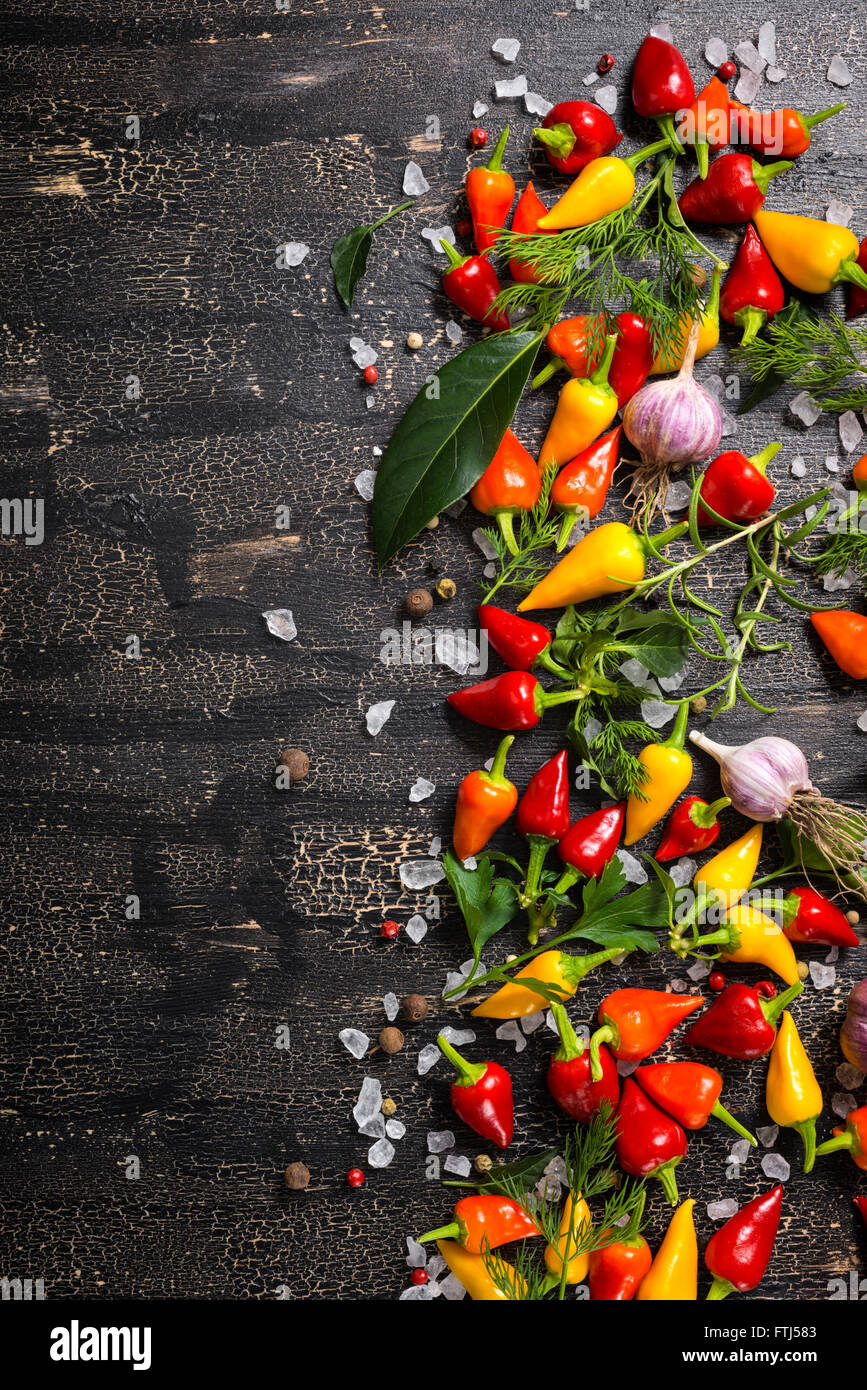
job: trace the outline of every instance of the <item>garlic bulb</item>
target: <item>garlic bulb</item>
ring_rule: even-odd
[[[623,411],[623,426],[628,439],[640,452],[643,462],[661,472],[672,465],[680,466],[704,459],[716,449],[722,436],[723,418],[718,402],[693,378],[693,368],[701,323],[697,317],[693,322],[682,365],[676,377],[647,384],[629,400]]]
[[[802,751],[789,741],[775,736],[761,737],[740,747],[729,747],[716,743],[698,731],[691,731],[690,740],[714,757],[720,766],[722,788],[736,810],[754,820],[762,822],[777,821],[787,814],[797,793],[812,789],[807,761]]]

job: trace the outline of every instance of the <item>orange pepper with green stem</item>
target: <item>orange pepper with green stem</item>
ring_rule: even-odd
[[[770,1059],[766,1082],[766,1107],[771,1118],[778,1126],[794,1128],[801,1135],[805,1152],[803,1172],[808,1173],[813,1169],[816,1152],[816,1121],[823,1108],[823,1098],[810,1062],[790,1012],[784,1011]]]
[[[849,1111],[844,1127],[838,1126],[833,1129],[833,1137],[817,1147],[816,1156],[822,1156],[835,1151],[848,1150],[857,1167],[863,1171],[867,1171],[867,1105]]]
[[[635,173],[641,162],[670,147],[668,140],[661,140],[647,146],[625,159],[610,155],[597,158],[586,165],[547,215],[538,222],[539,231],[562,230],[586,226],[628,205],[634,197],[636,185]]]
[[[609,334],[605,340],[605,350],[599,363],[586,378],[573,377],[561,389],[556,409],[538,458],[539,470],[543,475],[547,469],[560,467],[590,445],[612,422],[618,411],[618,396],[608,381],[609,368],[618,342],[618,334]]]
[[[637,793],[633,793],[627,800],[624,843],[627,847],[641,839],[662,820],[691,780],[693,768],[692,759],[684,747],[689,711],[689,701],[681,701],[672,733],[665,742],[648,744],[637,756],[646,776]]]
[[[729,144],[730,126],[730,99],[728,89],[718,77],[713,76],[692,104],[682,115],[677,132],[680,139],[694,147],[697,159],[699,174],[702,179],[707,178],[709,159],[709,147],[719,148]]]
[[[473,167],[466,176],[465,189],[473,225],[476,250],[481,253],[495,245],[515,196],[515,185],[512,176],[502,168],[502,159],[510,128],[506,125],[486,165]]]
[[[555,549],[561,553],[578,519],[591,519],[597,515],[604,505],[619,455],[619,443],[623,427],[618,425],[572,459],[558,474],[551,489],[550,503],[563,517]]]
[[[480,852],[494,834],[508,819],[517,804],[518,794],[516,786],[505,777],[505,763],[507,754],[514,741],[514,735],[508,735],[501,741],[489,772],[485,770],[471,772],[463,779],[458,790],[452,841],[456,855],[462,861]]]
[[[539,1235],[540,1229],[529,1213],[513,1198],[501,1193],[480,1193],[460,1199],[454,1207],[454,1221],[418,1237],[419,1244],[434,1240],[449,1239],[454,1240],[469,1253],[478,1255],[519,1239]]]
[[[472,505],[483,514],[494,516],[509,554],[517,555],[519,549],[513,530],[514,517],[519,512],[531,512],[538,502],[541,490],[541,479],[536,462],[508,427],[491,462],[469,494]]]
[[[795,287],[810,294],[824,294],[837,284],[847,280],[867,290],[867,273],[857,263],[860,248],[855,234],[849,228],[828,223],[823,220],[791,214],[760,210],[754,214],[753,220],[763,243],[778,271]]]
[[[548,210],[536,193],[532,181],[529,181],[517,204],[512,221],[512,232],[525,235],[540,233],[539,220],[546,215]],[[513,280],[520,283],[545,284],[555,284],[550,278],[542,276],[532,265],[514,256],[509,259],[509,269]]]

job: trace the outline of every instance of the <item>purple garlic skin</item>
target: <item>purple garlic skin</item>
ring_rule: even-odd
[[[863,1072],[867,1073],[867,977],[854,987],[849,996],[847,1014],[840,1033],[840,1044],[844,1055],[849,1062]]]
[[[767,822],[779,820],[787,814],[796,795],[812,788],[807,761],[801,750],[788,740],[773,736],[762,737],[740,746],[725,746],[714,742],[698,731],[692,731],[689,739],[714,757],[720,766],[720,779],[723,791],[731,800],[735,810],[756,821]]]
[[[644,462],[660,465],[683,465],[704,459],[716,450],[722,436],[723,421],[720,408],[715,399],[689,376],[685,378],[679,376],[670,380],[650,383],[642,388],[628,402],[623,413],[623,427],[628,439],[639,451]]]

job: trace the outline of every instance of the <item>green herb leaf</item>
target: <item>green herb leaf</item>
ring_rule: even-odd
[[[412,202],[408,200],[374,223],[359,226],[337,238],[332,246],[330,261],[334,275],[335,287],[346,308],[351,311],[356,286],[365,273],[375,231],[394,216],[412,206]]]
[[[627,640],[628,655],[639,660],[653,675],[669,678],[681,669],[687,658],[689,646],[687,631],[684,626],[674,623],[665,613],[659,612],[644,614],[634,610],[627,610],[623,613],[618,629],[618,637],[623,633],[629,633]]]
[[[469,1186],[482,1190],[503,1190],[503,1183],[511,1184],[517,1182],[525,1184],[527,1190],[531,1190],[543,1175],[544,1170],[557,1154],[556,1148],[551,1148],[543,1152],[527,1156],[509,1163],[493,1166],[488,1173],[478,1176],[475,1180],[454,1181],[444,1182],[444,1186]]]
[[[451,849],[443,856],[443,868],[464,919],[476,967],[486,943],[514,918],[519,908],[514,884],[508,879],[494,878],[494,864],[488,856],[481,856],[475,870],[466,870]]]
[[[639,929],[645,927],[660,928],[669,926],[669,909],[665,890],[660,882],[648,882],[625,896],[617,897],[625,885],[625,875],[620,861],[615,856],[598,878],[588,880],[582,891],[583,915],[557,939],[558,943],[573,939],[587,939],[604,948],[616,946],[624,950],[638,949],[651,953],[659,951],[659,943],[651,931]]]
[[[489,465],[512,419],[544,334],[520,332],[492,335],[451,358],[420,391],[399,422],[377,472],[373,503],[374,540],[380,569],[437,514],[466,495]]]

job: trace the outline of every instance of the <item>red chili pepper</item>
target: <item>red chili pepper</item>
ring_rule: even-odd
[[[853,947],[858,945],[858,939],[845,915],[837,906],[821,893],[809,886],[798,886],[790,891],[784,902],[783,930],[791,941],[805,943],[814,943],[840,947]]]
[[[641,1192],[629,1223],[618,1241],[591,1252],[589,1262],[589,1289],[591,1301],[628,1301],[634,1298],[642,1281],[652,1265],[652,1254],[646,1240],[639,1231],[646,1199],[646,1189]]]
[[[753,1146],[757,1146],[757,1139],[736,1120],[719,1101],[723,1080],[719,1072],[709,1066],[694,1062],[663,1063],[640,1067],[634,1074],[635,1079],[654,1102],[679,1122],[687,1130],[703,1129],[711,1116],[721,1120]]]
[[[737,450],[726,451],[713,460],[704,473],[699,495],[713,510],[728,520],[745,523],[755,520],[768,510],[775,496],[775,489],[765,475],[765,468],[782,447],[778,441],[770,444],[760,453],[749,458]],[[696,515],[699,525],[710,526],[718,524],[699,500]]]
[[[551,1005],[561,1045],[550,1061],[547,1076],[548,1089],[558,1106],[570,1117],[584,1124],[589,1124],[605,1101],[614,1112],[620,1096],[620,1083],[615,1061],[606,1048],[599,1049],[603,1075],[597,1082],[591,1077],[589,1047],[585,1042],[578,1040],[561,1003]]]
[[[621,1168],[632,1176],[642,1178],[654,1177],[660,1181],[666,1196],[673,1207],[678,1203],[678,1193],[674,1169],[687,1153],[687,1142],[684,1130],[674,1119],[667,1115],[646,1096],[631,1076],[624,1080],[622,1093],[617,1112],[618,1129],[616,1143],[616,1155]]]
[[[582,698],[581,692],[576,690],[546,692],[534,675],[521,671],[512,671],[447,695],[448,703],[462,715],[484,726],[507,732],[523,731],[537,726],[545,710],[551,706]]]
[[[626,311],[618,314],[611,329],[619,335],[608,374],[608,383],[617,395],[620,409],[644,385],[654,360],[652,337],[645,320],[638,314]],[[591,360],[588,354],[588,342],[597,316],[583,314],[561,321],[553,326],[546,339],[546,346],[553,355],[546,366],[532,379],[532,389],[539,387],[558,371],[565,368],[574,376],[585,377],[601,362],[605,345],[601,338]]]
[[[643,118],[654,119],[678,155],[682,148],[675,132],[673,115],[680,110],[690,107],[695,98],[695,89],[686,61],[675,46],[660,38],[650,35],[644,41],[636,57],[632,78],[632,101],[636,111]]]
[[[506,663],[514,670],[529,671],[535,666],[541,666],[561,679],[571,679],[570,674],[551,657],[552,636],[549,630],[542,625],[489,604],[480,604],[477,611],[481,630],[486,633],[488,642]]]
[[[509,328],[509,319],[505,312],[491,309],[501,289],[497,275],[484,255],[462,257],[448,241],[441,240],[440,245],[450,261],[450,269],[444,274],[442,283],[446,294],[460,309],[471,317],[499,332]]]
[[[855,1196],[853,1200],[866,1226],[867,1226],[867,1196]]]
[[[719,813],[731,804],[731,799],[723,797],[709,805],[703,798],[694,795],[687,798],[672,811],[664,830],[662,839],[655,853],[656,862],[663,862],[705,850],[716,841],[720,833]]]
[[[721,148],[729,143],[730,118],[729,114],[730,102],[728,90],[719,77],[713,76],[689,108],[687,113],[681,116],[680,127],[684,140],[695,148],[700,178],[705,179],[708,172],[709,148]]]
[[[845,1149],[849,1151],[856,1166],[863,1171],[867,1171],[867,1106],[863,1106],[849,1112],[843,1127],[838,1126],[833,1129],[833,1137],[817,1147],[816,1154],[818,1156]]]
[[[707,1296],[709,1301],[719,1301],[734,1291],[745,1292],[757,1287],[765,1272],[772,1252],[780,1217],[783,1189],[779,1184],[769,1192],[754,1199],[743,1207],[713,1234],[706,1248],[704,1258],[706,1266],[713,1276],[713,1284]]]
[[[619,442],[623,427],[619,425],[595,441],[562,468],[555,479],[550,495],[550,503],[564,515],[556,545],[558,553],[563,550],[575,524],[580,519],[592,519],[602,510],[619,456]]]
[[[538,225],[540,218],[544,217],[549,210],[536,193],[532,181],[527,184],[516,206],[512,221],[512,232],[523,234],[556,235],[556,232],[541,230]],[[509,262],[511,276],[516,282],[540,284],[555,283],[542,276],[529,264],[513,256]]]
[[[569,174],[576,174],[595,158],[607,155],[619,144],[623,137],[617,130],[610,116],[597,105],[582,101],[569,101],[556,104],[546,116],[541,127],[534,129],[534,134],[544,146],[548,160],[559,171]]]
[[[852,610],[820,610],[811,614],[811,623],[834,661],[843,672],[856,680],[867,680],[867,617]]]
[[[478,511],[495,518],[507,549],[511,555],[517,555],[519,549],[513,528],[516,513],[532,511],[539,499],[541,488],[541,478],[535,461],[511,430],[507,428],[494,456],[487,468],[470,492],[470,501]]]
[[[684,1041],[688,1046],[704,1048],[732,1058],[750,1060],[766,1055],[775,1042],[777,1020],[790,1002],[802,992],[804,986],[800,982],[789,987],[779,995],[769,999],[762,997],[762,983],[752,986],[740,983],[729,984],[685,1034]]]
[[[716,158],[711,164],[707,176],[704,180],[699,177],[692,181],[680,196],[678,203],[681,212],[688,220],[724,225],[749,221],[762,206],[770,180],[791,167],[791,162],[783,160],[763,166],[746,153],[730,152]]]
[[[541,1234],[535,1221],[514,1198],[499,1193],[473,1195],[463,1198],[455,1204],[453,1222],[417,1237],[419,1243],[443,1239],[453,1239],[471,1254],[481,1255],[486,1248],[490,1250],[519,1239]]]
[[[798,110],[790,108],[779,109],[769,112],[757,112],[734,101],[732,124],[740,143],[748,145],[758,153],[780,155],[785,158],[794,158],[805,152],[810,146],[812,128],[828,119],[845,108],[849,104],[844,101],[811,116],[806,116]]]
[[[598,1078],[599,1070],[595,1060],[600,1044],[608,1043],[616,1058],[629,1061],[642,1061],[658,1048],[685,1017],[703,1004],[703,997],[636,988],[624,988],[609,994],[599,1006],[598,1019],[600,1026],[591,1037],[591,1060],[594,1077]]]
[[[475,166],[468,173],[465,186],[467,199],[473,223],[476,249],[481,253],[494,245],[505,222],[515,196],[515,185],[512,176],[502,168],[502,158],[510,128],[506,125],[486,166]]]
[[[513,1098],[511,1078],[504,1068],[492,1061],[473,1065],[460,1056],[446,1038],[440,1035],[436,1041],[444,1055],[452,1062],[459,1074],[450,1089],[451,1105],[456,1115],[475,1132],[504,1150],[510,1144],[513,1133]]]
[[[856,317],[867,311],[867,289],[852,283],[847,286],[848,292],[846,315],[847,320]],[[867,236],[862,240],[856,264],[867,273]]]
[[[620,842],[625,817],[626,801],[604,807],[581,818],[573,824],[558,845],[558,854],[567,868],[556,886],[557,893],[565,893],[580,877],[597,878],[613,857]]]
[[[530,852],[527,873],[521,900],[523,906],[532,907],[539,895],[541,874],[545,858],[550,848],[567,834],[570,824],[568,754],[566,750],[562,750],[535,773],[518,803],[516,818],[516,830],[528,841]],[[533,945],[538,938],[539,923],[531,917],[530,941]]]
[[[766,323],[771,321],[785,303],[785,292],[779,276],[754,227],[750,224],[746,229],[722,288],[720,299],[720,316],[728,323],[743,328],[741,346],[749,343]]]

